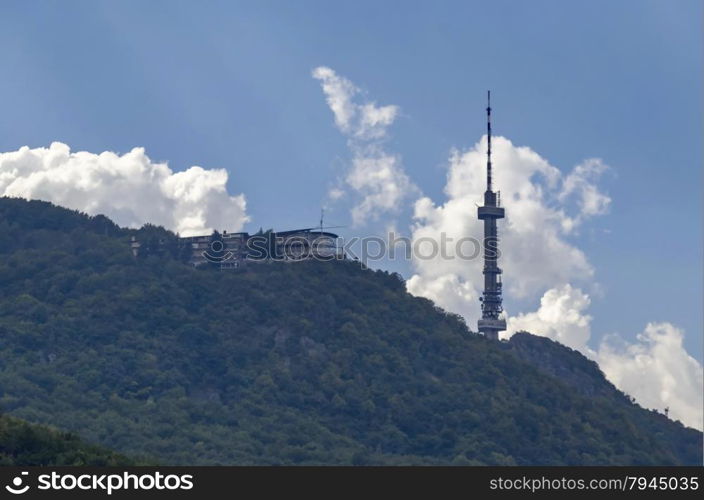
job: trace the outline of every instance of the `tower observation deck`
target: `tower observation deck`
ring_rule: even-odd
[[[503,311],[502,304],[502,283],[501,278],[502,272],[497,263],[499,256],[499,244],[497,228],[497,220],[505,217],[505,211],[500,205],[500,192],[492,191],[491,130],[491,119],[490,92],[488,92],[487,119],[487,188],[484,194],[484,205],[478,208],[478,218],[484,221],[484,265],[483,269],[484,281],[484,291],[481,300],[482,317],[478,322],[478,331],[490,339],[498,340],[498,332],[506,329],[506,321],[500,317]]]

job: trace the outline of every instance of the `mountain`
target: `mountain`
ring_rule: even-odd
[[[79,465],[102,466],[117,466],[136,465],[136,462],[102,447],[86,444],[74,434],[59,431],[40,425],[32,424],[4,415],[0,415],[0,466],[68,466]]]
[[[518,332],[511,337],[510,342],[504,345],[514,355],[536,367],[541,371],[558,379],[583,395],[591,398],[600,397],[622,402],[630,401],[630,398],[606,380],[597,363],[588,359],[577,351],[544,337],[536,336],[526,332]]]
[[[147,456],[163,464],[702,464],[702,433],[638,406],[607,382],[598,367],[580,354],[544,338],[519,333],[509,342],[491,342],[469,330],[461,318],[407,293],[399,275],[365,269],[353,262],[252,263],[238,270],[193,269],[179,261],[175,236],[160,228],[121,229],[104,217],[90,217],[42,202],[0,198],[0,409],[17,417],[78,433],[82,438],[132,456]],[[128,243],[132,235],[152,242],[144,258],[133,258]]]

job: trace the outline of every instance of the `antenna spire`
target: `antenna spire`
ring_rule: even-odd
[[[488,139],[487,160],[487,191],[492,191],[492,173],[491,150],[491,140],[492,136],[491,131],[491,117],[490,94],[490,89],[487,92],[487,135]]]

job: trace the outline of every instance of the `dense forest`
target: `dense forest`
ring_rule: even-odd
[[[99,466],[114,466],[139,465],[139,463],[99,446],[86,444],[74,433],[62,432],[40,425],[32,424],[4,415],[0,415],[0,466],[80,466],[84,465]]]
[[[545,339],[522,333],[509,342],[491,342],[470,331],[461,318],[437,308],[431,301],[409,295],[399,275],[363,269],[354,262],[252,263],[236,271],[194,269],[181,262],[176,236],[153,225],[138,231],[119,228],[104,216],[90,217],[42,202],[0,198],[0,407],[5,413],[34,423],[47,423],[130,456],[143,456],[163,464],[702,464],[702,434],[637,405],[606,381],[597,366],[578,353]],[[128,243],[133,235],[151,243],[145,257],[133,258]]]

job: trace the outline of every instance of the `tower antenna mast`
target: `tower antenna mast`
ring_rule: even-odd
[[[487,141],[488,145],[487,152],[487,190],[492,192],[492,172],[491,149],[491,140],[492,138],[491,121],[490,90],[487,90],[487,106],[486,110],[487,114]]]
[[[478,207],[478,218],[484,222],[484,265],[483,269],[484,281],[484,291],[481,298],[482,317],[478,322],[478,330],[486,337],[493,340],[498,340],[500,331],[506,330],[506,323],[503,317],[501,268],[498,266],[499,248],[497,221],[505,217],[505,212],[498,199],[498,193],[493,192],[492,185],[491,140],[491,118],[490,91],[487,91],[487,189],[484,194],[484,205]]]

